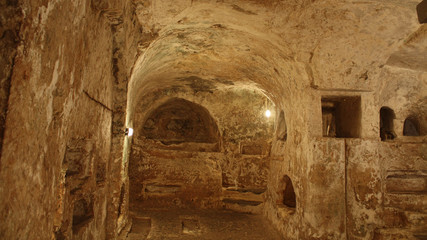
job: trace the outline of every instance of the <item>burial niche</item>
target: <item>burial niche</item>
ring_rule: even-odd
[[[406,118],[404,122],[403,135],[406,136],[420,136],[420,125],[417,118],[413,116],[410,116]]]
[[[93,196],[90,196],[89,199],[83,198],[80,199],[75,202],[73,208],[73,231],[74,233],[78,232],[79,229],[83,227],[89,222],[93,219],[94,215],[93,208],[93,199],[92,201]]]
[[[215,143],[219,141],[219,132],[216,123],[205,108],[199,105],[183,99],[177,98],[173,98],[160,106],[150,114],[144,123],[142,130],[142,135],[149,139],[157,140],[166,145],[184,143],[184,142],[203,143]]]
[[[395,138],[396,136],[394,129],[393,121],[395,118],[395,114],[393,110],[387,107],[382,107],[380,110],[380,136],[382,141],[391,140]]]
[[[290,176],[285,175],[283,178],[282,183],[283,189],[282,193],[282,197],[281,202],[278,203],[281,205],[283,205],[290,208],[296,208],[296,197],[293,185],[291,179],[288,177]]]
[[[360,136],[361,107],[360,102],[360,96],[334,96],[332,97],[322,97],[322,116],[323,136],[326,137],[349,138],[356,138]]]

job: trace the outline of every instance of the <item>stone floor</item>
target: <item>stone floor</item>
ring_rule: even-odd
[[[142,210],[132,213],[133,217],[133,222],[131,230],[126,240],[154,239],[157,240],[163,239],[184,240],[190,239],[223,240],[235,240],[239,239],[252,240],[258,240],[262,239],[269,240],[278,240],[282,239],[277,231],[273,228],[269,222],[259,215],[246,214],[223,210],[154,210]]]

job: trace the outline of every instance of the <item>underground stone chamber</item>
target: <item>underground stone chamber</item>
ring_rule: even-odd
[[[415,0],[395,1],[321,0],[269,1],[151,0],[120,1],[89,0],[69,1],[4,1],[0,3],[0,111],[0,239],[347,239],[426,239],[426,188],[426,62],[427,30],[423,13],[425,1]]]
[[[135,133],[130,140],[132,145],[130,149],[128,170],[129,182],[129,210],[132,216],[137,216],[143,212],[148,216],[157,217],[146,213],[153,209],[162,209],[172,215],[177,211],[192,211],[192,218],[196,218],[206,210],[221,212],[225,210],[261,216],[266,199],[268,180],[270,176],[271,149],[272,141],[286,141],[286,124],[283,111],[276,117],[278,108],[261,90],[253,87],[245,89],[229,86],[210,86],[210,81],[192,77],[204,86],[195,88],[193,83],[179,86],[176,82],[173,88],[160,89],[143,95],[135,106],[132,123]],[[206,234],[214,229],[215,225],[189,230],[187,225],[198,226],[201,222],[186,220],[182,223],[184,236]],[[271,116],[264,115],[267,110],[271,112]]]
[[[276,76],[300,67],[286,61],[278,62],[273,58],[287,53],[285,49],[275,48],[267,53],[260,45],[271,44],[264,39],[232,28],[221,27],[221,32],[217,32],[218,26],[208,23],[203,32],[189,24],[184,26],[187,30],[176,38],[173,30],[165,33],[161,40],[152,45],[137,61],[129,85],[127,112],[127,126],[134,129],[135,134],[126,140],[129,144],[126,153],[128,176],[123,175],[125,184],[129,186],[129,204],[130,218],[150,209],[163,209],[170,212],[199,209],[201,215],[206,210],[220,212],[226,210],[240,214],[252,214],[266,220],[265,213],[268,201],[274,202],[283,196],[271,195],[277,190],[268,188],[269,182],[277,177],[271,173],[271,165],[274,160],[283,156],[281,150],[286,149],[289,127],[284,114],[294,108],[290,94],[279,94],[279,88],[288,93],[298,85],[287,87],[274,80]],[[242,49],[236,39],[246,38],[246,49]],[[191,58],[200,54],[206,56],[195,63]],[[252,58],[254,53],[263,55],[263,58]],[[293,185],[288,183],[286,198],[288,204],[289,186]],[[215,57],[207,52],[215,50]],[[293,202],[297,196],[293,191]],[[194,44],[189,50],[188,43]],[[293,77],[299,77],[298,73],[294,73]],[[208,39],[205,34],[212,34]],[[214,48],[204,46],[216,45]],[[266,82],[260,79],[271,79]]]

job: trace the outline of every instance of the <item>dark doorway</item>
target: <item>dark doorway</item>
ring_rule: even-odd
[[[382,141],[391,140],[395,138],[396,136],[394,129],[393,121],[395,118],[395,114],[393,110],[387,107],[382,107],[380,110],[380,136]]]

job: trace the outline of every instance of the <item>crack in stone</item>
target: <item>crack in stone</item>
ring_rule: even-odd
[[[98,100],[91,96],[89,94],[87,91],[83,91],[88,98],[102,106],[104,108],[110,111],[111,112],[112,112],[114,111],[107,106]]]

